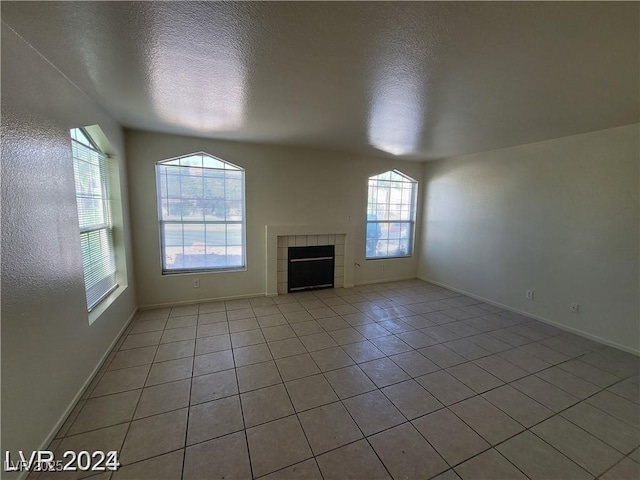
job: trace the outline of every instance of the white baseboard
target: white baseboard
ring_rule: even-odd
[[[239,295],[219,297],[206,298],[204,299],[190,300],[179,302],[170,302],[154,304],[143,305],[139,306],[139,310],[144,310],[163,307],[179,305],[188,305],[211,302],[240,299],[261,297],[272,296],[277,296],[277,294],[270,294],[268,295],[264,292],[258,292],[260,293],[255,293]]]
[[[424,281],[482,301],[489,304],[502,308],[509,311],[523,315],[542,322],[551,325],[560,329],[620,350],[639,356],[640,356],[640,351],[618,343],[609,340],[596,335],[591,334],[543,317],[515,308],[457,288],[451,286],[428,278],[418,277],[419,279]]]
[[[81,398],[87,388],[93,380],[105,361],[120,338],[135,316],[139,308],[136,308],[118,333],[89,376],[55,425],[40,446],[39,450],[45,450],[54,439],[56,434],[65,422],[78,402]],[[19,480],[25,478],[29,472],[25,471],[18,476]]]

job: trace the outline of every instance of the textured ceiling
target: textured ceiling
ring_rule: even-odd
[[[303,145],[363,152],[384,152],[413,159],[433,159],[523,144],[637,122],[639,118],[639,3],[467,2],[240,3],[135,2],[2,2],[2,20],[32,45],[125,127],[247,141]]]

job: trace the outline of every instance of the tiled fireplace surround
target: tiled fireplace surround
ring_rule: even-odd
[[[299,246],[328,245],[335,245],[335,259],[334,282],[336,288],[353,286],[353,273],[354,268],[353,255],[353,227],[342,225],[331,225],[329,226],[266,226],[267,250],[266,254],[267,262],[266,291],[269,296],[287,293],[288,247]]]

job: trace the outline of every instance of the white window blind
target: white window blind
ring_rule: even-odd
[[[156,166],[159,223],[161,236],[163,273],[175,273],[208,270],[226,270],[243,269],[245,265],[245,178],[243,169],[205,153],[196,153],[181,157],[158,162]]]
[[[107,164],[107,157],[94,144],[83,129],[73,129],[71,133],[74,174],[79,222],[85,285],[88,310],[91,311],[97,304],[117,287],[114,246],[109,204]]]
[[[403,257],[412,256],[415,224],[417,183],[416,181],[400,172],[393,170],[368,178],[368,195],[366,241],[366,259],[382,258]]]

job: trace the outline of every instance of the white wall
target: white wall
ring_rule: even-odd
[[[417,255],[407,259],[364,261],[364,244],[368,177],[395,168],[418,180],[422,189],[423,163],[399,161],[331,151],[241,143],[137,131],[126,131],[130,187],[131,211],[138,298],[142,306],[203,299],[265,294],[266,262],[265,226],[320,225],[350,224],[355,227],[355,261],[361,265],[355,269],[355,284],[397,278],[415,278],[417,270]],[[165,159],[202,150],[246,169],[247,253],[247,272],[176,275],[161,275],[155,177],[155,162]],[[192,288],[192,278],[200,278],[200,289]]]
[[[637,352],[640,340],[639,298],[639,125],[632,125],[587,134],[428,163],[425,172],[424,222],[418,277],[440,283],[540,317]],[[574,302],[581,304],[579,314],[569,313],[569,305]],[[534,301],[524,299],[527,288],[535,291]]]
[[[122,212],[116,208],[116,215],[123,220],[116,233],[122,238],[127,256],[131,258],[123,135],[120,127],[7,26],[2,24],[2,268],[2,450],[30,452],[39,448],[59,421],[136,308],[131,261],[127,265],[128,278],[123,279],[128,286],[91,326],[88,322],[81,255],[69,131],[73,127],[99,124],[114,148],[120,170],[120,195],[123,201]]]

